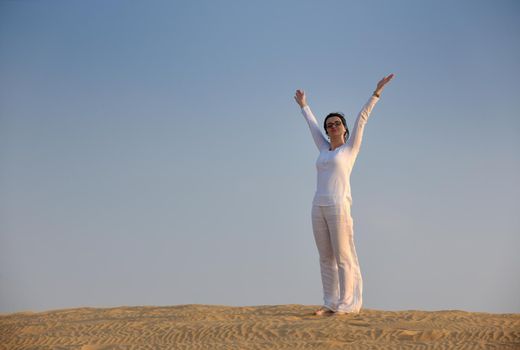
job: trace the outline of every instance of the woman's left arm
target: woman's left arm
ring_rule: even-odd
[[[380,97],[381,93],[385,86],[394,76],[394,74],[390,74],[379,81],[376,88],[367,103],[363,107],[359,113],[356,119],[351,135],[347,141],[347,145],[352,148],[353,152],[356,156],[360,149],[363,135],[364,127],[373,108],[378,101]]]

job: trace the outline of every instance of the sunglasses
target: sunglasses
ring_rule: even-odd
[[[327,123],[326,126],[328,128],[332,128],[333,126],[338,127],[343,124],[342,123],[341,121],[337,121],[333,123]]]

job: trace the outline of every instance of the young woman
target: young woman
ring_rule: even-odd
[[[307,103],[305,93],[301,90],[297,90],[294,98],[300,107],[309,127],[315,143],[320,153],[316,162],[317,174],[317,186],[312,205],[312,226],[316,244],[318,248],[324,299],[324,305],[315,311],[315,315],[323,315],[327,313],[344,314],[349,313],[359,313],[362,305],[362,279],[353,239],[353,221],[351,215],[351,202],[350,175],[361,145],[364,127],[373,108],[378,101],[381,93],[387,83],[395,76],[391,74],[379,81],[375,90],[356,118],[351,136],[344,117],[341,113],[331,113],[325,118],[324,128],[329,140],[322,134],[317,121]]]

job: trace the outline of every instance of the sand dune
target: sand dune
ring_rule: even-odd
[[[455,311],[443,311],[429,312],[412,310],[395,312],[364,309],[357,315],[333,316],[315,316],[311,313],[317,306],[291,305],[237,307],[202,305],[183,305],[181,306],[159,307],[80,308],[34,313],[27,312],[0,315],[0,349],[76,349],[87,350],[122,349],[377,349],[520,349],[520,314],[496,314]]]

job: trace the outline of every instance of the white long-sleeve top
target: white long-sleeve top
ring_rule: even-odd
[[[357,116],[356,121],[350,131],[350,136],[346,143],[334,150],[330,150],[331,147],[329,142],[322,133],[317,121],[309,106],[303,107],[301,111],[307,122],[315,143],[318,148],[320,153],[316,161],[317,175],[317,186],[313,201],[313,205],[324,206],[336,205],[347,201],[352,204],[351,190],[350,185],[350,175],[354,164],[360,149],[365,125],[372,110],[379,98],[373,95],[363,107]]]

